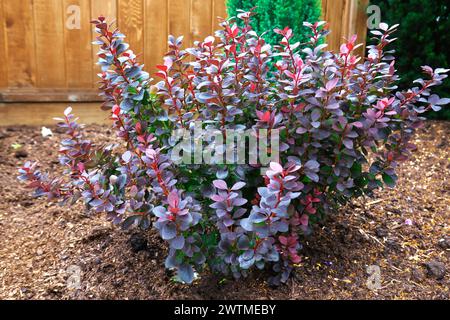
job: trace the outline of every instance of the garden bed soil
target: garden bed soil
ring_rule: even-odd
[[[52,173],[60,171],[57,161],[58,143],[62,136],[57,131],[53,137],[43,139],[40,127],[0,127],[0,299],[286,299],[449,299],[449,272],[450,154],[449,142],[450,122],[430,122],[414,136],[418,149],[411,160],[401,165],[397,189],[376,192],[376,197],[356,200],[331,216],[325,225],[317,227],[314,233],[304,241],[303,260],[287,284],[274,289],[267,284],[265,272],[255,271],[245,280],[236,281],[206,272],[191,287],[171,281],[171,273],[163,268],[167,247],[155,232],[144,233],[134,230],[125,232],[107,222],[103,215],[93,216],[86,215],[82,204],[66,208],[32,197],[26,189],[16,181],[17,166],[28,160],[38,159]],[[113,141],[114,133],[106,127],[93,125],[87,127],[87,134],[96,141]],[[371,289],[366,285],[370,280],[367,268],[372,265],[379,266],[381,283],[377,290]],[[79,289],[69,288],[67,280],[79,266],[81,273]]]

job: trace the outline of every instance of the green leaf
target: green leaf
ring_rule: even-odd
[[[136,88],[131,86],[128,86],[127,90],[128,92],[133,94],[137,94],[138,92]]]
[[[385,173],[383,173],[382,176],[383,180],[385,184],[392,188],[393,187],[394,187],[396,183],[395,179],[391,176]]]
[[[362,167],[361,163],[357,162],[355,162],[351,168],[351,172],[352,176],[353,177],[355,178],[360,176],[362,172]]]
[[[17,150],[21,148],[22,146],[22,145],[18,143],[14,143],[10,145],[12,146],[11,147],[15,150]]]
[[[327,175],[331,174],[332,170],[332,167],[330,166],[324,166],[320,168],[322,173],[323,173]]]

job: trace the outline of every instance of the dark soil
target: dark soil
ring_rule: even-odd
[[[430,122],[416,135],[417,151],[412,160],[402,164],[399,173],[399,183],[396,189],[378,192],[375,198],[358,199],[329,218],[327,223],[304,241],[303,261],[287,284],[277,288],[271,288],[266,284],[267,274],[254,271],[247,280],[235,281],[204,272],[192,287],[171,282],[171,274],[164,269],[165,245],[155,232],[144,234],[136,230],[125,232],[109,224],[103,216],[87,216],[81,204],[66,209],[39,199],[35,199],[16,180],[17,167],[26,161],[37,159],[52,173],[60,171],[57,161],[58,142],[62,136],[55,132],[55,137],[43,138],[38,127],[0,128],[0,299],[267,299],[449,299],[449,252],[450,174],[449,122]],[[114,134],[105,127],[88,126],[88,135],[97,141],[114,140]],[[375,290],[369,289],[366,283],[370,280],[367,267],[374,265],[379,266],[381,271],[381,288]],[[81,289],[70,289],[73,269],[81,268]]]

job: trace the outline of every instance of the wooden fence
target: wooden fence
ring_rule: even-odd
[[[160,61],[167,48],[167,38],[168,34],[185,35],[185,44],[190,44],[212,33],[218,27],[216,16],[226,17],[225,0],[0,0],[0,56],[3,60],[0,64],[0,102],[38,102],[97,101],[96,85],[98,69],[95,65],[97,48],[90,44],[94,36],[89,21],[103,13],[110,20],[114,19],[136,53],[140,53],[147,70],[151,72]],[[365,39],[366,25],[365,9],[369,0],[322,0],[324,19],[329,21],[332,34],[328,37],[331,49],[337,49],[343,38],[357,32],[362,43]],[[78,13],[80,24],[74,28],[67,25]]]

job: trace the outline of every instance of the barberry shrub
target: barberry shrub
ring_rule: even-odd
[[[391,51],[386,51],[396,27],[380,23],[380,29],[372,32],[378,40],[363,58],[355,55],[356,37],[352,37],[341,46],[339,52],[327,51],[322,38],[328,34],[325,22],[303,23],[310,32],[309,44],[292,43],[293,33],[289,28],[273,30],[283,38],[277,46],[271,47],[251,27],[252,12],[242,12],[237,17],[221,21],[222,29],[188,49],[182,49],[182,38],[168,37],[169,50],[155,76],[162,80],[154,82],[124,41],[125,36],[100,17],[94,21],[97,38],[99,63],[102,68],[100,89],[105,101],[102,107],[109,109],[118,140],[116,145],[98,146],[86,139],[69,107],[58,125],[67,131],[67,138],[61,141],[60,161],[65,169],[63,177],[53,177],[38,170],[36,163],[27,163],[19,170],[20,177],[39,196],[71,204],[82,198],[88,210],[105,213],[109,219],[125,228],[136,226],[147,229],[153,226],[169,246],[166,268],[175,269],[179,281],[191,283],[204,268],[238,278],[247,275],[252,267],[269,270],[272,283],[285,282],[293,269],[300,261],[301,239],[311,231],[313,225],[354,197],[369,195],[377,188],[395,186],[397,162],[407,160],[415,146],[409,141],[424,119],[420,115],[430,109],[437,110],[450,101],[431,94],[431,87],[441,84],[449,70],[422,66],[425,77],[415,81],[415,86],[405,91],[396,91],[395,61]],[[218,162],[211,164],[176,163],[169,152],[175,147],[171,132],[181,129],[190,130],[198,120],[205,127],[214,128],[226,136],[228,130],[279,130],[281,139],[279,162],[273,162],[262,172],[261,165]]]

